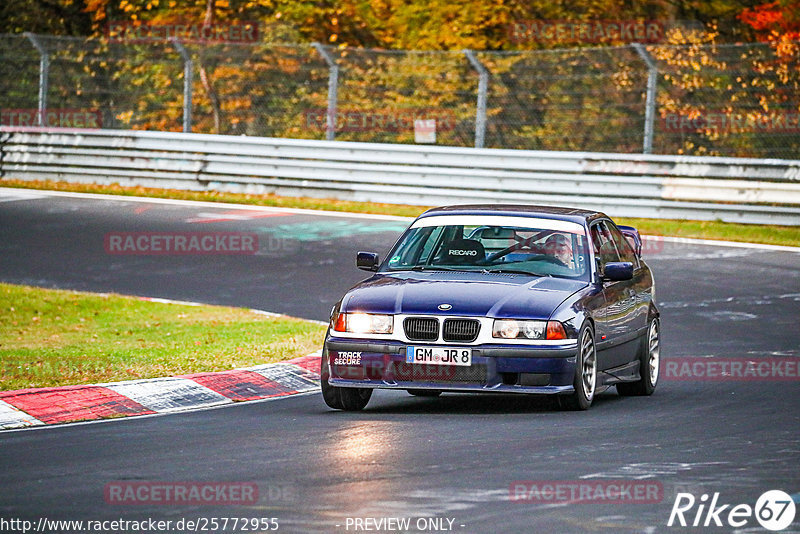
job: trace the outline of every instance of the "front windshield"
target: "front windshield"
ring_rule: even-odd
[[[382,271],[423,270],[448,270],[529,274],[535,276],[550,276],[588,280],[588,251],[583,227],[575,223],[543,219],[532,219],[521,217],[470,217],[442,216],[430,221],[421,218],[404,234],[390,253]]]

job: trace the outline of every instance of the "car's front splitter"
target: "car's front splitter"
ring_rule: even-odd
[[[574,389],[573,385],[561,386],[529,386],[498,384],[489,385],[449,382],[392,382],[368,380],[351,380],[332,378],[328,381],[330,385],[340,387],[407,390],[411,389],[456,392],[489,393],[555,394],[563,394],[572,393]]]

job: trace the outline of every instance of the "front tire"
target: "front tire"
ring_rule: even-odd
[[[561,406],[569,410],[587,410],[593,402],[597,381],[597,356],[593,330],[591,324],[587,323],[581,327],[578,338],[578,349],[576,357],[575,374],[573,383],[574,393],[560,398]]]
[[[321,371],[320,375],[322,395],[325,402],[331,409],[350,411],[359,411],[364,409],[370,400],[372,393],[372,389],[368,388],[345,388],[333,386],[329,384],[330,373],[328,361],[328,351],[323,349],[321,364]]]
[[[368,403],[374,390],[370,388],[336,388],[340,390],[340,395],[342,402],[344,411],[360,411],[364,409]]]
[[[649,324],[647,337],[644,340],[639,352],[640,372],[640,380],[633,382],[618,383],[616,386],[618,394],[622,396],[647,396],[652,395],[657,385],[659,376],[660,356],[660,323],[658,318],[653,318]]]
[[[322,395],[325,402],[330,408],[340,410],[345,409],[339,393],[341,388],[331,386],[328,382],[330,375],[328,360],[328,351],[323,348],[321,359],[321,372],[320,374]]]

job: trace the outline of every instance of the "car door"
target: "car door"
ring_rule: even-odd
[[[632,263],[634,268],[633,277],[628,283],[626,289],[632,301],[633,308],[628,321],[630,330],[629,335],[634,336],[643,335],[647,325],[650,297],[649,293],[652,283],[652,277],[650,272],[637,255],[630,243],[612,221],[606,221],[606,225],[620,255],[620,261]],[[630,359],[637,357],[635,352]]]
[[[636,337],[635,319],[636,315],[636,294],[632,280],[614,281],[605,281],[601,280],[604,305],[595,318],[597,346],[600,355],[599,359],[600,369],[610,369],[621,366],[631,361],[631,346]],[[621,257],[610,228],[609,221],[601,220],[591,225],[590,231],[598,270],[602,277],[606,263],[624,261]]]

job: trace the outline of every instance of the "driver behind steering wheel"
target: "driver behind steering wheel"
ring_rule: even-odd
[[[562,234],[556,233],[550,235],[545,242],[545,254],[555,260],[554,262],[563,266],[570,267],[573,259],[573,254],[569,238]]]

